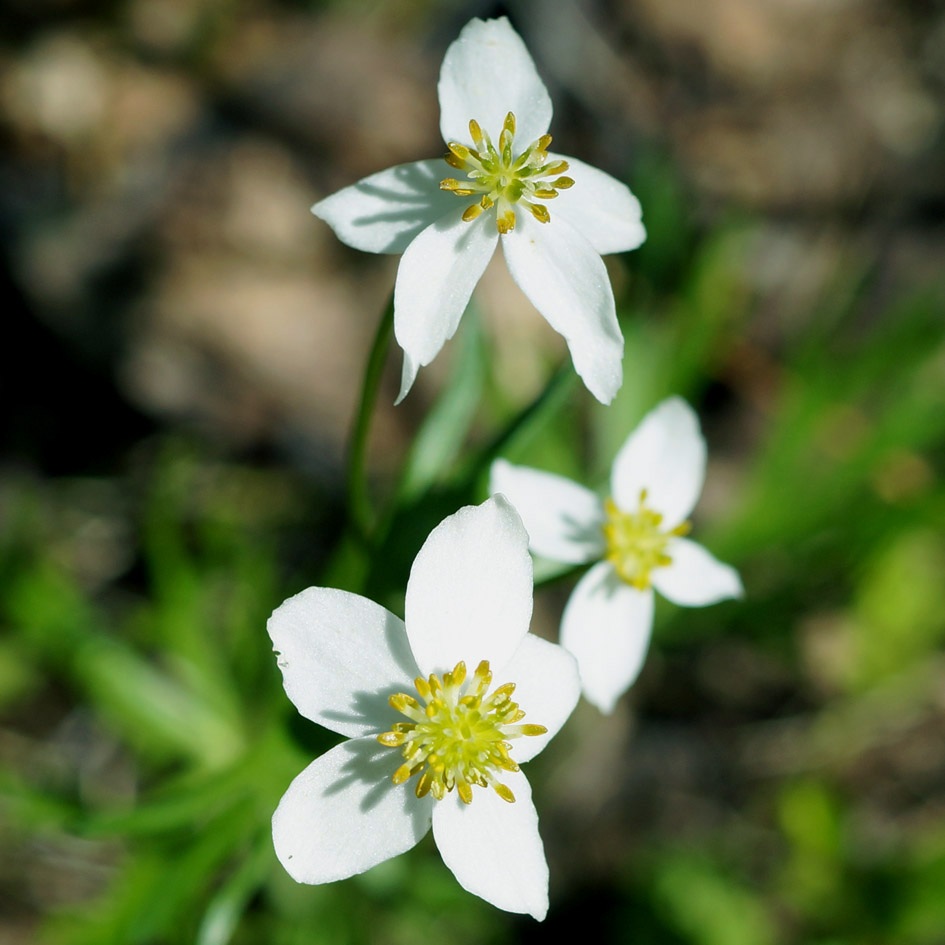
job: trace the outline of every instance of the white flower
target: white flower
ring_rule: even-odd
[[[346,244],[368,252],[402,253],[393,297],[395,337],[405,353],[399,403],[410,390],[420,366],[428,365],[455,331],[471,294],[500,240],[512,276],[538,310],[567,341],[576,371],[596,398],[609,404],[622,382],[623,339],[616,319],[613,292],[600,255],[634,249],[645,239],[639,203],[626,186],[605,173],[571,157],[549,152],[552,103],[524,43],[505,18],[470,21],[446,51],[439,79],[440,129],[449,150],[444,160],[427,160],[396,166],[366,178],[318,202],[312,209]]]
[[[618,453],[611,472],[611,497],[603,502],[588,489],[563,477],[498,460],[492,466],[490,490],[507,496],[523,517],[534,554],[575,565],[602,558],[578,581],[562,616],[561,644],[577,658],[585,698],[607,714],[640,673],[650,639],[654,604],[653,587],[674,604],[700,606],[743,595],[742,585],[736,570],[716,560],[704,547],[686,538],[689,516],[703,487],[707,449],[695,414],[684,400],[674,396],[655,407],[629,436]]]
[[[568,718],[580,694],[575,662],[565,650],[528,633],[532,609],[532,567],[522,521],[504,497],[496,496],[479,506],[463,508],[433,529],[414,561],[406,590],[405,622],[366,598],[331,588],[310,588],[282,603],[267,623],[288,695],[303,716],[350,738],[313,761],[291,784],[273,816],[273,839],[278,858],[296,881],[317,884],[346,878],[413,847],[431,827],[442,858],[464,888],[505,910],[544,918],[548,905],[548,872],[529,784],[517,765],[536,756]]]

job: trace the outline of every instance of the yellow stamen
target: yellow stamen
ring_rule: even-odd
[[[483,142],[483,137],[480,125],[478,123],[474,118],[469,123],[470,136],[478,149],[481,149]]]
[[[395,784],[401,784],[422,771],[414,790],[419,798],[430,794],[439,801],[455,788],[462,801],[468,805],[473,799],[473,786],[491,786],[500,797],[511,803],[515,798],[511,790],[496,779],[496,774],[504,771],[517,772],[519,767],[509,754],[511,739],[547,734],[546,727],[535,724],[516,724],[525,714],[513,698],[515,683],[502,684],[486,696],[492,679],[488,661],[482,661],[470,678],[461,661],[441,678],[436,674],[416,679],[417,693],[428,704],[421,710],[416,700],[400,692],[390,697],[390,704],[415,721],[395,723],[390,731],[377,736],[378,742],[386,747],[400,748],[404,761],[391,776]]]
[[[489,135],[474,118],[469,121],[469,133],[474,149],[455,141],[448,143],[449,152],[444,158],[450,167],[465,172],[467,181],[447,177],[440,184],[441,189],[462,197],[475,196],[479,209],[489,210],[496,205],[496,229],[503,235],[513,232],[516,223],[516,205],[520,204],[543,224],[551,220],[548,209],[534,201],[555,199],[559,189],[566,189],[574,185],[573,179],[566,177],[548,180],[568,169],[567,161],[556,160],[549,163],[547,150],[552,141],[551,135],[544,134],[516,154],[514,144],[517,123],[513,112],[506,115],[495,146]],[[480,211],[469,206],[462,216],[469,223],[480,215]]]
[[[619,577],[624,581],[639,590],[647,590],[651,585],[651,571],[670,565],[673,559],[666,550],[672,538],[686,533],[690,529],[687,522],[668,530],[660,528],[663,516],[646,505],[647,492],[644,488],[640,494],[638,509],[634,512],[626,512],[618,508],[613,499],[608,498],[605,503],[606,520],[603,529],[606,545],[605,559],[612,563]]]
[[[515,803],[515,798],[513,793],[505,784],[497,783],[493,785],[494,792],[504,800],[509,803]]]
[[[569,169],[569,163],[563,160],[559,160],[543,168],[544,174],[549,176],[551,175],[560,174]]]
[[[510,209],[500,216],[497,217],[497,228],[499,233],[504,235],[512,231],[515,225],[515,213]]]

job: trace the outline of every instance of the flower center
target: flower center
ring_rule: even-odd
[[[645,590],[651,586],[650,574],[653,569],[666,566],[672,563],[672,559],[666,552],[666,548],[672,537],[686,535],[690,529],[690,522],[684,522],[672,529],[664,531],[660,529],[663,516],[646,505],[647,489],[640,492],[638,511],[634,512],[625,512],[619,509],[611,497],[605,501],[606,522],[603,527],[606,544],[605,558],[612,563],[621,579],[639,590]]]
[[[435,674],[415,679],[416,689],[424,704],[404,693],[393,694],[389,700],[391,706],[411,721],[395,723],[390,731],[376,737],[386,747],[401,747],[405,762],[393,773],[393,782],[399,785],[423,770],[416,787],[416,796],[422,797],[431,792],[438,801],[455,788],[464,803],[472,803],[472,785],[491,786],[502,799],[510,803],[516,800],[511,790],[495,778],[497,770],[518,771],[520,767],[509,757],[510,739],[547,733],[544,725],[516,724],[526,715],[511,698],[516,684],[506,683],[485,696],[493,677],[488,662],[483,660],[467,683],[465,663],[461,661],[441,678]]]
[[[508,233],[515,227],[514,204],[525,206],[542,224],[550,221],[548,208],[534,200],[548,200],[558,196],[558,190],[573,187],[574,179],[558,176],[568,169],[568,162],[560,160],[549,163],[547,149],[553,138],[546,133],[516,155],[512,148],[515,131],[515,117],[510,111],[506,117],[497,147],[475,119],[469,122],[470,135],[476,147],[470,148],[456,142],[448,142],[449,153],[443,158],[450,166],[466,173],[468,179],[463,181],[448,177],[440,182],[440,188],[462,197],[478,196],[478,202],[470,204],[462,216],[466,222],[472,221],[485,210],[496,207],[496,225],[500,234]]]

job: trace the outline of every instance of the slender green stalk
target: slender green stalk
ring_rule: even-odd
[[[509,443],[543,416],[545,411],[554,412],[563,406],[573,389],[576,380],[576,376],[569,363],[564,363],[558,369],[535,399],[521,410],[490,442],[468,461],[458,478],[460,482],[471,483],[505,450]]]
[[[348,516],[355,531],[362,540],[367,540],[372,530],[374,515],[369,494],[366,471],[367,442],[372,415],[393,330],[393,295],[392,293],[379,323],[368,358],[361,389],[361,395],[349,443],[346,474],[346,492]]]

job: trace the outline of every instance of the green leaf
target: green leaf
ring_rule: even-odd
[[[465,440],[477,410],[483,389],[485,370],[485,353],[480,319],[467,317],[460,335],[457,353],[448,382],[418,432],[406,459],[396,496],[398,505],[409,503],[439,480],[458,454]]]

